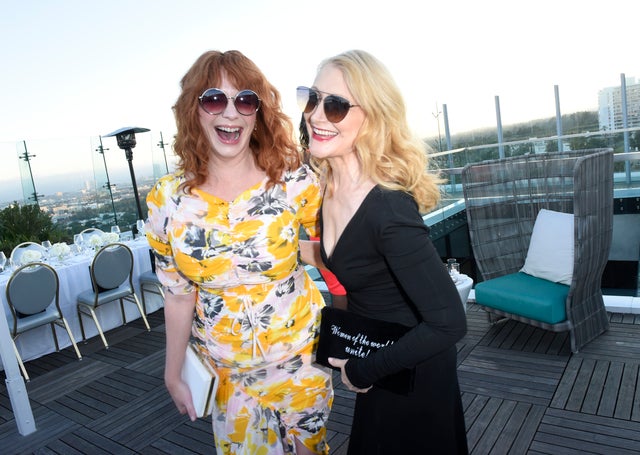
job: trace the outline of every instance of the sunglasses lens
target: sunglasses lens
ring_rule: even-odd
[[[202,95],[199,100],[201,107],[208,113],[213,115],[222,113],[227,105],[228,100],[226,95],[221,91],[217,89],[207,89]]]
[[[234,103],[235,107],[240,114],[246,116],[251,115],[256,112],[259,108],[260,104],[260,100],[257,94],[250,90],[243,90],[236,95]]]
[[[328,120],[333,123],[338,123],[344,119],[348,113],[351,107],[349,101],[341,97],[334,95],[330,95],[324,98],[324,109],[325,115]]]
[[[318,93],[311,89],[306,87],[297,87],[297,100],[299,108],[306,114],[311,113],[318,103]]]

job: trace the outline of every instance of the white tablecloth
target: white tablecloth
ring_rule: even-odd
[[[466,304],[471,290],[473,285],[473,279],[468,276],[464,274],[459,274],[455,283],[461,299],[461,300],[466,312]]]
[[[93,256],[87,254],[71,257],[65,260],[63,264],[51,263],[58,273],[60,284],[59,294],[61,310],[68,322],[77,343],[81,343],[82,337],[76,308],[77,300],[77,295],[81,292],[92,288],[89,269]],[[15,342],[24,362],[55,351],[55,343],[49,326],[44,326],[29,331],[19,336]],[[130,242],[125,242],[132,250],[134,257],[133,281],[140,299],[138,276],[151,268],[148,242],[143,238]],[[96,312],[100,323],[104,331],[120,326],[122,322],[119,303],[117,300],[98,307]],[[5,272],[0,275],[0,298],[10,326],[12,322],[11,315],[6,299],[6,285],[11,273]],[[162,298],[154,294],[146,293],[147,314],[161,308],[163,304]],[[139,311],[133,303],[124,302],[125,311],[128,322],[140,318]],[[84,318],[83,321],[86,334],[88,338],[99,335],[95,325],[89,318]],[[59,341],[61,349],[71,345],[65,330],[56,326]]]

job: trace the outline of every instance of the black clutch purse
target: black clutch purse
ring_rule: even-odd
[[[321,321],[319,339],[316,354],[316,363],[338,370],[338,368],[331,366],[328,361],[329,357],[341,359],[350,358],[363,358],[380,349],[393,343],[410,330],[410,327],[395,323],[373,319],[347,311],[331,307],[324,307],[321,311]],[[414,369],[406,369],[380,379],[374,385],[399,394],[406,395],[413,390]]]

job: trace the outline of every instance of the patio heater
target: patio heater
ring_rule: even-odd
[[[132,150],[136,145],[135,133],[149,132],[149,129],[140,127],[124,127],[103,136],[106,137],[110,137],[115,136],[117,140],[117,145],[125,151],[125,155],[128,163],[137,210],[138,219],[144,219],[140,203],[134,169],[132,164],[133,156]]]

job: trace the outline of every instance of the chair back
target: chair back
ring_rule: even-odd
[[[87,228],[80,232],[83,244],[86,247],[95,248],[103,246],[104,242],[104,232],[97,228]]]
[[[18,267],[31,262],[39,262],[45,259],[47,253],[45,248],[38,243],[29,241],[21,243],[14,247],[11,253],[10,258],[12,264]]]
[[[86,235],[90,235],[95,234],[100,235],[104,234],[104,231],[100,230],[102,229],[94,228],[87,228],[80,232],[80,234],[84,236]]]
[[[58,306],[58,300],[59,280],[56,271],[50,266],[44,263],[37,262],[22,266],[15,270],[9,279],[6,288],[6,293],[7,301],[12,311],[14,318],[36,314],[42,312],[54,301]]]
[[[462,180],[471,245],[481,278],[487,280],[519,271],[524,264],[537,214],[543,208],[556,211],[575,214],[575,246],[579,249],[589,235],[589,249],[598,248],[600,255],[609,253],[612,225],[613,183],[612,150],[608,149],[583,150],[526,155],[466,165],[462,172]],[[587,252],[575,250],[575,261],[585,261]],[[602,274],[604,264],[602,260],[595,263],[601,270],[590,273],[592,278]],[[599,237],[597,244],[591,242],[594,236]]]
[[[108,290],[117,288],[128,280],[132,287],[133,259],[133,255],[130,249],[126,245],[119,243],[111,243],[101,248],[96,254],[94,258],[90,269],[91,273],[92,281],[96,289],[103,290]]]

